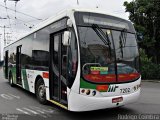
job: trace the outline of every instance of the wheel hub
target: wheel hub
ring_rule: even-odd
[[[40,85],[39,88],[39,96],[40,98],[44,98],[45,94],[45,89],[44,85]]]

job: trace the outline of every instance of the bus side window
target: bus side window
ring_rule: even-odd
[[[71,40],[70,45],[68,49],[68,87],[71,87],[75,79],[77,70],[78,62],[78,48],[75,34],[73,30],[71,30]]]

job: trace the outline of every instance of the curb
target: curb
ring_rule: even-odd
[[[160,83],[160,80],[142,80],[142,82],[149,82]]]

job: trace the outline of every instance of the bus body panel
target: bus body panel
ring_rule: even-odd
[[[133,103],[137,101],[140,95],[140,89],[134,93],[126,95],[110,97],[98,97],[96,98],[83,96],[79,94],[77,94],[73,92],[70,93],[69,102],[69,108],[67,108],[71,111],[87,111],[96,110],[100,109],[113,108],[125,105],[131,103]],[[118,106],[117,103],[112,104],[112,99],[116,98],[117,97],[123,97],[123,101],[118,103]]]
[[[108,97],[122,95],[131,94],[138,90],[140,86],[141,82],[140,79],[142,78],[139,78],[139,79],[133,82],[123,83],[119,83],[109,84],[111,83],[105,84],[93,84],[85,82],[86,84],[83,88],[83,85],[81,85],[80,90],[80,94],[83,95],[90,97],[93,97],[92,92],[95,92],[95,95],[93,96],[98,96],[96,95],[103,97]],[[87,95],[87,90],[90,90],[90,94]],[[98,87],[105,87],[104,88],[104,89],[102,88],[102,89]]]
[[[138,90],[130,94],[113,96],[108,97],[98,96],[99,97],[93,96],[87,96],[75,93],[73,92],[75,91],[71,91],[70,96],[69,94],[68,109],[71,111],[88,111],[100,109],[111,108],[122,106],[137,101],[140,95],[140,87]],[[117,97],[123,97],[123,100],[121,102],[113,103],[112,104],[112,100],[115,98],[119,98]],[[139,80],[132,83],[130,84],[139,84],[141,80],[141,78],[139,78]],[[127,82],[126,84],[122,84],[124,87],[127,86]]]
[[[79,70],[81,70],[80,66],[81,68],[80,63],[80,44],[78,38],[79,37],[78,34],[76,23],[75,24],[74,12],[72,11],[70,15],[70,19],[71,19],[73,23],[73,27],[75,30],[75,35],[77,39],[78,53],[78,64],[76,77],[73,84],[71,88],[74,92],[79,93],[80,83],[80,79],[81,73],[80,75],[81,71]]]
[[[27,77],[25,78],[27,78],[26,83],[28,80],[29,91],[33,93],[35,93],[35,83],[36,79],[38,76],[42,78],[44,82],[46,88],[47,87],[48,89],[49,85],[49,80],[46,76],[42,75],[45,73],[48,74],[48,71],[44,71],[32,70],[26,69],[26,74],[26,76],[25,76],[24,75],[25,75],[24,73],[23,75],[23,82],[23,84],[25,80],[24,77]],[[26,89],[25,86],[25,84],[23,88]]]
[[[22,82],[22,86],[19,86],[26,90],[30,92],[35,93],[35,85],[36,79],[38,76],[42,78],[43,78],[44,83],[46,88],[50,87],[49,86],[49,77],[48,79],[45,75],[44,77],[44,73],[50,74],[48,73],[50,72],[46,71],[31,70],[29,69],[23,69],[21,70]],[[12,73],[13,81],[14,84],[18,84],[16,82],[16,68],[14,67],[9,67],[9,72],[10,72]]]

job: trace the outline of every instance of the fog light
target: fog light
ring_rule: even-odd
[[[96,95],[96,91],[93,91],[92,94],[94,97]]]
[[[90,90],[87,90],[86,93],[86,95],[89,95],[90,94]]]

